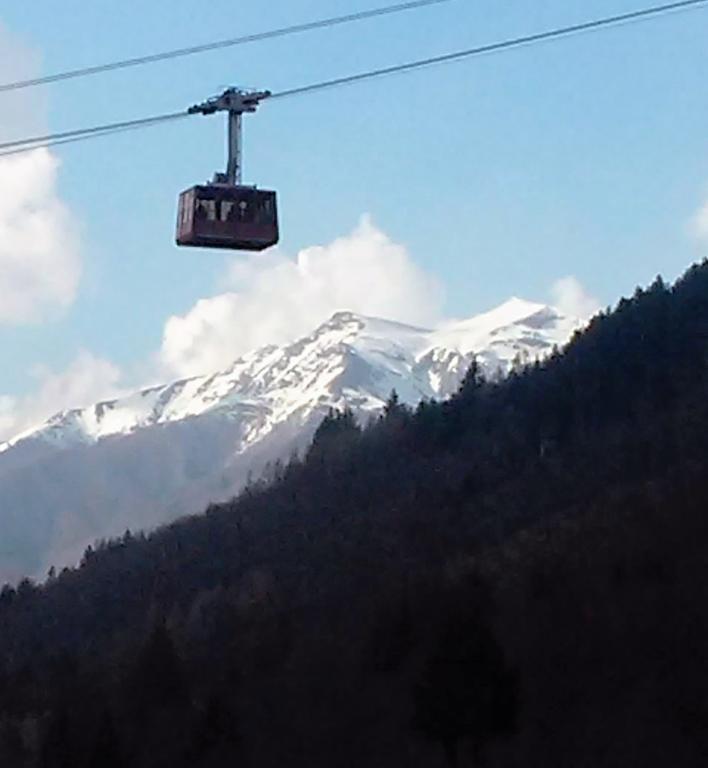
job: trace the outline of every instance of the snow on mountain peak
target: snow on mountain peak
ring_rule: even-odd
[[[307,336],[282,347],[269,345],[245,354],[223,371],[144,389],[127,396],[80,409],[66,410],[0,446],[0,454],[26,440],[38,440],[56,447],[70,447],[182,420],[209,416],[244,421],[243,445],[237,446],[237,454],[280,424],[294,418],[304,420],[317,409],[348,404],[357,409],[370,412],[380,407],[394,387],[403,401],[413,403],[423,398],[443,398],[455,391],[474,355],[490,375],[508,371],[515,360],[529,361],[549,353],[554,345],[562,345],[580,324],[548,306],[513,297],[494,309],[462,321],[449,321],[432,330],[346,311],[338,311]]]

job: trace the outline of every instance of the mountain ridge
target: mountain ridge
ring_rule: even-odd
[[[565,317],[548,305],[533,303],[513,297],[493,310],[462,321],[448,321],[436,329],[428,329],[345,310],[336,312],[309,335],[282,347],[268,344],[244,354],[222,371],[144,387],[121,397],[110,398],[87,406],[66,409],[0,443],[0,455],[25,440],[40,438],[47,442],[90,443],[109,436],[132,434],[135,430],[194,416],[248,402],[248,398],[234,396],[238,387],[254,397],[262,392],[257,379],[269,365],[276,367],[281,357],[290,357],[309,342],[320,340],[331,332],[343,336],[336,343],[370,359],[388,351],[391,358],[410,356],[420,372],[427,358],[438,363],[446,357],[444,353],[457,352],[462,356],[457,367],[471,354],[476,354],[489,374],[495,373],[492,369],[495,336],[514,325],[533,330],[535,322],[542,331],[545,324],[561,321],[558,336],[534,339],[531,333],[517,342],[531,351],[537,343],[540,355],[549,352],[549,344],[566,342],[570,331],[581,326],[579,320]],[[398,392],[405,402],[414,402],[414,397],[446,397],[454,390],[454,386],[443,386],[440,381],[431,381],[427,391],[422,386],[408,398]],[[352,328],[365,340],[373,334],[379,340],[390,340],[392,333],[402,336],[389,351],[366,344],[351,344]],[[506,370],[512,361],[503,355],[495,359]],[[391,365],[385,367],[398,375],[401,371]],[[228,392],[223,389],[230,377],[232,386]],[[511,342],[508,336],[501,339],[502,345]],[[123,419],[116,417],[116,411],[122,411]]]
[[[146,530],[237,494],[251,476],[259,476],[268,464],[303,451],[330,408],[351,408],[361,423],[377,416],[394,388],[402,402],[413,405],[422,400],[443,400],[455,392],[475,357],[489,377],[506,372],[517,362],[542,357],[567,340],[580,323],[545,305],[513,299],[490,312],[429,330],[346,311],[337,312],[307,335],[283,346],[267,345],[243,355],[221,371],[141,389],[122,397],[64,411],[5,443],[0,452],[0,521],[5,537],[0,544],[0,579],[44,575],[50,565],[75,564],[88,544],[132,530]]]

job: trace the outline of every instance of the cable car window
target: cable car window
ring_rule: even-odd
[[[199,220],[203,220],[216,221],[216,201],[208,199],[200,199],[196,201],[195,218]]]
[[[233,221],[236,217],[235,202],[228,200],[222,200],[220,207],[220,220],[223,222]]]
[[[259,202],[258,211],[258,223],[268,223],[272,222],[274,218],[273,211],[273,204],[270,196],[262,196]]]
[[[243,222],[252,222],[252,207],[247,200],[243,199],[237,203],[238,211],[238,219]]]

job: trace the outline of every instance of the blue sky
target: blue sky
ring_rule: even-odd
[[[78,229],[80,280],[37,322],[0,317],[0,393],[7,411],[35,408],[30,399],[52,376],[56,397],[69,385],[59,376],[83,359],[95,362],[106,387],[191,370],[181,359],[183,339],[172,339],[174,355],[165,352],[165,330],[188,335],[199,299],[254,290],[260,299],[218,314],[210,303],[194,337],[200,345],[214,316],[245,341],[262,341],[281,303],[277,289],[268,303],[270,281],[290,295],[301,283],[289,281],[287,262],[308,246],[326,245],[355,231],[363,213],[372,217],[329,278],[348,282],[344,267],[356,268],[356,247],[364,247],[369,278],[415,286],[408,304],[424,303],[426,285],[431,290],[431,311],[409,311],[399,290],[386,314],[408,320],[471,315],[514,295],[548,301],[553,282],[570,274],[604,305],[660,273],[672,279],[704,252],[692,221],[708,197],[707,9],[569,39],[267,105],[246,123],[245,180],[279,189],[283,233],[280,253],[259,264],[223,253],[176,248],[172,243],[177,192],[208,177],[223,164],[223,119],[205,118],[60,148],[56,195],[69,210],[72,224],[60,234]],[[0,95],[0,134],[10,138],[181,109],[232,84],[276,90],[636,8],[643,0],[507,0],[455,0],[426,10],[27,91],[19,100]],[[36,0],[31,4],[5,4],[0,13],[3,40],[12,40],[16,62],[0,74],[0,81],[167,49],[386,4],[383,0],[270,0],[267,4],[239,1],[122,3],[94,0]],[[370,248],[384,259],[393,252],[403,272],[376,269]],[[368,291],[364,274],[342,298],[355,304]],[[282,316],[273,326],[276,338],[290,319]],[[291,312],[298,311],[297,297],[288,296]]]

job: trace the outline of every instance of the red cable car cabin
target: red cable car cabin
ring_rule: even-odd
[[[179,200],[176,241],[178,245],[211,248],[221,248],[251,251],[260,251],[276,244],[279,239],[276,192],[249,187],[225,184],[195,186],[181,193]]]

